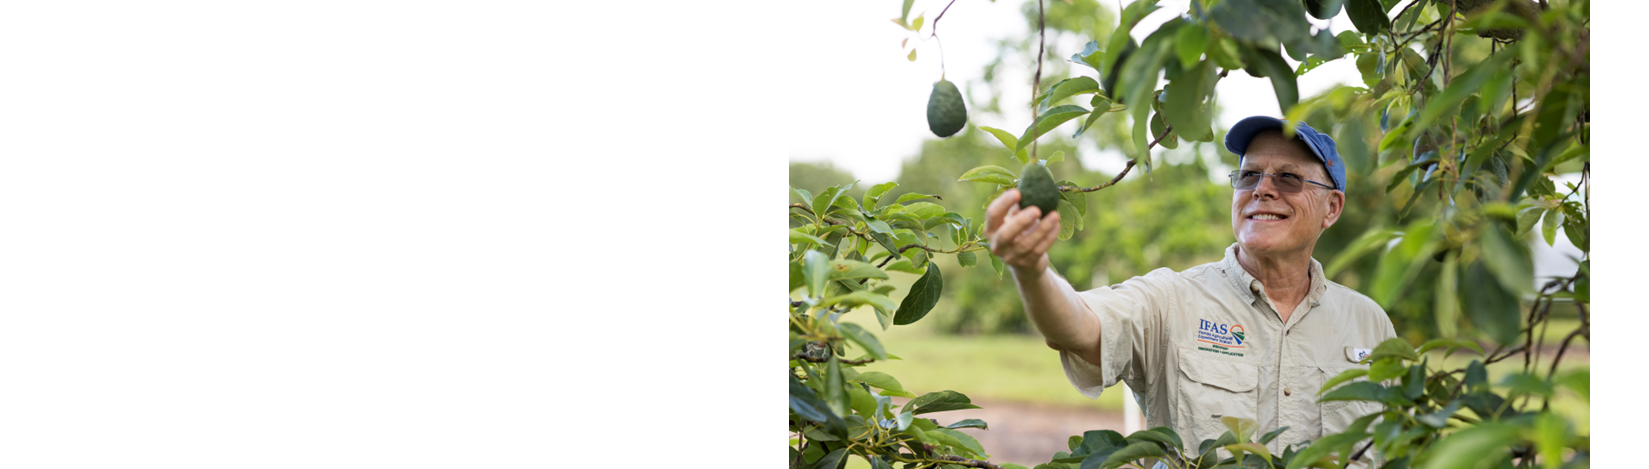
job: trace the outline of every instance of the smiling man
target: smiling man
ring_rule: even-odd
[[[1372,299],[1324,278],[1321,264],[1311,257],[1317,238],[1340,218],[1345,201],[1346,168],[1331,138],[1299,123],[1293,138],[1283,136],[1284,121],[1257,115],[1238,122],[1226,136],[1226,148],[1241,156],[1238,170],[1232,172],[1232,228],[1236,240],[1222,260],[1177,272],[1163,268],[1112,286],[1078,292],[1050,266],[1046,252],[1058,236],[1059,213],[1041,219],[1037,208],[1017,209],[1018,191],[1008,190],[988,207],[986,232],[993,253],[1010,266],[1030,320],[1060,354],[1067,379],[1090,399],[1119,381],[1126,382],[1145,411],[1148,427],[1167,426],[1179,433],[1190,449],[1226,431],[1220,417],[1229,416],[1257,420],[1260,434],[1288,427],[1266,446],[1276,455],[1286,447],[1341,431],[1354,419],[1380,410],[1368,403],[1342,401],[1317,403],[1317,392],[1327,379],[1351,368],[1377,344],[1396,335],[1388,317]]]

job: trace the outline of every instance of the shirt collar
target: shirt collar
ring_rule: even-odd
[[[1225,256],[1219,263],[1222,274],[1231,286],[1250,303],[1254,302],[1256,296],[1263,286],[1260,281],[1248,273],[1240,264],[1237,259],[1238,244],[1234,243],[1225,250]],[[1317,260],[1311,258],[1310,277],[1310,288],[1303,304],[1310,307],[1318,306],[1322,297],[1326,292],[1327,283],[1324,278],[1322,266]]]

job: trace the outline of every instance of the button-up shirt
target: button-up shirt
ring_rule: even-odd
[[[1219,418],[1229,416],[1252,419],[1260,423],[1255,438],[1276,428],[1290,427],[1266,446],[1276,455],[1286,447],[1341,431],[1356,418],[1382,410],[1378,404],[1358,401],[1317,402],[1318,390],[1326,380],[1350,368],[1368,366],[1355,363],[1378,344],[1395,336],[1393,324],[1372,299],[1324,278],[1321,264],[1311,260],[1309,293],[1285,323],[1265,293],[1264,286],[1237,263],[1235,243],[1222,260],[1177,272],[1161,268],[1117,285],[1080,292],[1080,296],[1100,322],[1102,364],[1096,365],[1065,351],[1060,354],[1066,376],[1079,391],[1092,399],[1120,380],[1127,383],[1145,414],[1148,427],[1165,426],[1174,429],[1193,452],[1202,440],[1218,438],[1226,429]]]

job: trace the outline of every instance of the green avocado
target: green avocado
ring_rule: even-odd
[[[954,135],[964,127],[967,121],[967,112],[961,95],[957,87],[952,83],[942,79],[934,84],[927,107],[927,120],[931,131],[936,135],[942,138]]]
[[[1056,212],[1061,198],[1058,187],[1048,170],[1036,161],[1023,166],[1017,186],[1022,196],[1018,206],[1022,209],[1032,206],[1040,208],[1043,217]]]

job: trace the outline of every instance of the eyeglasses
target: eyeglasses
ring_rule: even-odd
[[[1304,183],[1309,183],[1316,186],[1336,191],[1335,187],[1302,178],[1294,174],[1288,173],[1277,175],[1263,173],[1252,171],[1237,170],[1230,173],[1231,187],[1238,190],[1254,190],[1259,184],[1263,177],[1271,177],[1276,191],[1284,193],[1299,193],[1305,188]]]

